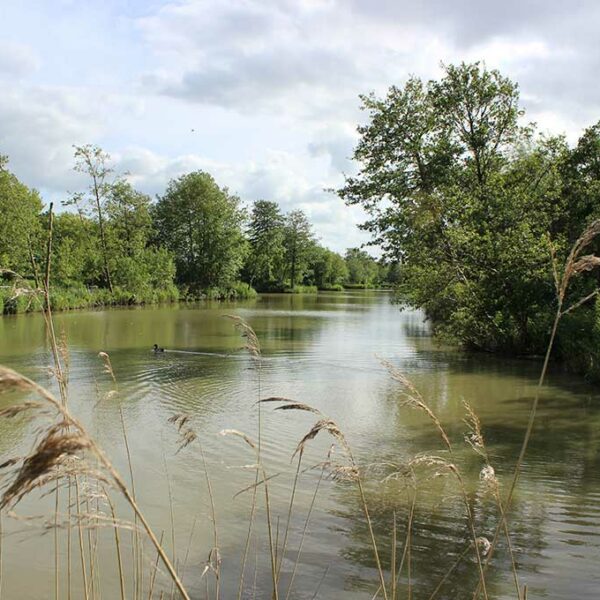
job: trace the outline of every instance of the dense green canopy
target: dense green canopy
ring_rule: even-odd
[[[348,203],[362,205],[370,217],[361,227],[373,234],[373,242],[382,246],[387,256],[401,263],[397,300],[424,309],[437,331],[474,348],[515,353],[541,353],[546,343],[555,302],[550,245],[561,260],[588,223],[600,216],[600,131],[597,125],[586,131],[576,148],[570,149],[562,137],[550,138],[535,134],[534,125],[523,126],[517,86],[499,73],[477,63],[446,67],[444,76],[438,81],[425,82],[413,77],[401,88],[391,87],[386,97],[363,96],[363,107],[368,113],[368,122],[359,128],[360,139],[353,156],[360,166],[357,176],[348,178],[338,194]],[[594,274],[579,278],[576,293],[595,285]],[[587,307],[588,317],[594,319],[594,303]]]

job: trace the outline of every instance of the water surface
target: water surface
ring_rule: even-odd
[[[366,466],[367,494],[384,564],[389,567],[393,514],[398,524],[398,557],[402,554],[411,493],[403,481],[380,483],[393,464],[401,464],[419,453],[430,452],[458,464],[463,473],[478,535],[491,538],[498,518],[494,502],[477,481],[483,462],[464,442],[464,399],[479,413],[491,458],[502,485],[506,487],[523,436],[540,365],[536,362],[462,353],[434,343],[420,312],[399,311],[382,292],[348,292],[301,296],[265,295],[252,302],[77,312],[56,315],[56,327],[68,340],[70,355],[70,404],[124,474],[128,474],[119,407],[123,412],[132,456],[137,497],[157,533],[165,530],[165,543],[171,552],[170,487],[175,523],[175,559],[181,568],[190,545],[184,578],[194,598],[204,598],[205,584],[201,577],[212,542],[209,501],[197,442],[176,455],[178,434],[168,420],[174,413],[190,414],[208,463],[214,489],[223,575],[222,598],[236,598],[242,552],[247,531],[251,492],[232,497],[254,481],[254,472],[240,467],[255,463],[251,450],[238,439],[217,435],[223,428],[235,428],[257,438],[257,397],[284,396],[310,404],[335,420],[346,435],[358,461]],[[531,598],[560,599],[597,597],[600,580],[600,473],[599,468],[600,402],[598,391],[571,377],[552,372],[510,515],[512,541],[522,580]],[[356,598],[372,598],[378,584],[364,519],[353,483],[328,478],[321,483],[300,558],[292,598]],[[453,477],[430,477],[421,472],[414,517],[410,567],[414,598],[426,598],[469,545],[470,536],[460,491]],[[53,536],[36,521],[20,521],[4,516],[2,599],[53,598],[54,563]],[[278,474],[270,483],[274,529],[278,521],[281,546],[296,463],[290,459],[298,441],[311,427],[316,417],[308,412],[277,411],[265,404],[262,413],[262,448],[268,474]],[[45,385],[54,385],[45,368],[52,363],[41,315],[0,318],[0,363],[16,369]],[[319,436],[307,448],[302,469],[281,578],[284,593],[296,560],[305,519],[331,439]],[[427,416],[403,405],[401,390],[381,366],[378,356],[387,359],[412,380],[446,427],[454,448],[449,457]],[[248,562],[245,597],[270,598],[269,558],[264,514],[260,511]],[[477,569],[469,550],[440,590],[439,598],[469,598],[477,583]],[[114,544],[111,531],[100,535],[99,568],[103,598],[118,598]],[[0,423],[1,456],[26,452],[33,442],[31,424],[19,420]],[[490,598],[515,598],[504,541],[487,576]],[[256,330],[263,348],[260,366],[240,348],[240,337],[224,314],[239,314]],[[40,491],[17,508],[20,515],[51,513],[53,498],[40,498]],[[98,351],[109,352],[118,382],[118,395],[105,396],[114,387],[103,370]],[[61,597],[66,597],[66,549],[61,548]],[[80,591],[78,557],[73,536],[74,586]],[[130,564],[131,541],[127,532],[122,533],[125,559]],[[159,573],[156,589],[170,595],[170,583]],[[181,351],[154,355],[149,348],[154,344]],[[145,544],[146,565],[154,562],[154,552]],[[406,568],[399,583],[407,586]]]

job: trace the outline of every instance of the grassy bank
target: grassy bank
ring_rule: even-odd
[[[54,288],[51,295],[52,308],[57,311],[114,306],[126,306],[177,302],[180,296],[178,289],[174,286],[164,289],[150,289],[133,292],[116,287],[112,294],[108,289],[98,288],[88,288],[82,287]],[[17,290],[9,288],[0,289],[0,314],[18,314],[30,312],[38,312],[42,310],[42,304],[39,298],[34,292],[33,288],[22,287]]]
[[[191,302],[207,300],[231,300],[250,299],[257,296],[257,292],[247,284],[239,281],[228,287],[214,287],[192,293],[187,290],[180,290],[173,285],[163,289],[148,289],[133,291],[117,288],[112,293],[106,288],[89,288],[84,286],[62,287],[53,288],[51,295],[52,309],[57,311],[118,306],[136,306],[178,302],[183,301]],[[19,286],[0,288],[0,315],[20,314],[31,312],[40,312],[42,308],[41,296],[35,293],[34,287],[27,282],[19,282]]]

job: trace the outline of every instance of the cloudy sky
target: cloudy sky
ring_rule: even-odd
[[[493,0],[0,0],[0,153],[9,155],[11,169],[26,183],[39,189],[46,200],[59,201],[82,184],[72,169],[72,144],[96,143],[111,153],[119,171],[128,171],[135,186],[152,195],[162,192],[168,179],[196,169],[205,169],[249,203],[260,198],[276,200],[286,209],[305,209],[323,243],[339,251],[367,240],[354,226],[363,218],[359,209],[349,208],[325,189],[339,185],[354,168],[349,160],[356,137],[356,125],[362,118],[357,94],[372,91],[383,93],[390,84],[402,84],[410,73],[429,78],[440,76],[440,61],[481,60],[519,82],[527,116],[546,131],[565,134],[574,142],[583,128],[600,119],[600,1]]]

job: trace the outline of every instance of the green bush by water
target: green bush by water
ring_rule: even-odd
[[[51,303],[53,310],[60,311],[86,308],[112,306],[139,305],[177,302],[179,298],[179,290],[173,285],[162,289],[144,288],[134,292],[119,288],[115,288],[113,293],[103,288],[89,288],[77,285],[70,287],[54,287],[51,292]],[[0,289],[0,314],[17,314],[40,311],[42,307],[42,296],[24,293],[16,294],[12,288]]]
[[[283,293],[296,294],[315,294],[318,292],[318,288],[313,285],[296,285],[292,288],[286,288]]]

